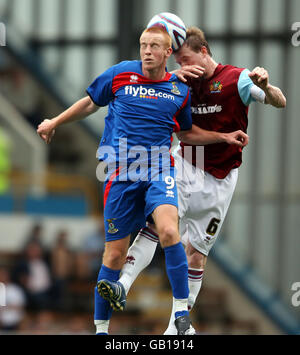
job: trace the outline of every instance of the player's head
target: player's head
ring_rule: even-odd
[[[160,27],[153,26],[147,29],[143,32],[140,38],[140,54],[143,65],[145,69],[150,70],[157,68],[161,66],[165,66],[167,59],[171,56],[172,52],[172,47],[171,49],[172,42],[171,38],[166,30]]]
[[[182,66],[187,65],[194,65],[196,64],[201,66],[205,66],[207,59],[212,57],[212,54],[204,33],[203,31],[196,27],[189,27],[187,31],[186,39],[182,47],[175,53],[175,57],[178,64]]]

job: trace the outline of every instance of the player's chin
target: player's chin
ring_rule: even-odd
[[[153,61],[145,60],[144,62],[143,60],[143,65],[145,69],[153,69],[157,66],[155,62]]]

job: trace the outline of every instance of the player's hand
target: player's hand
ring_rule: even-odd
[[[256,67],[249,75],[250,78],[256,86],[260,87],[263,91],[264,90],[268,87],[269,83],[269,75],[267,70],[263,68],[259,67]]]
[[[188,66],[184,66],[179,69],[172,72],[174,74],[183,82],[187,82],[187,79],[185,79],[189,77],[192,78],[198,78],[203,76],[205,69],[197,65],[186,65]]]
[[[225,134],[225,140],[227,144],[232,144],[237,145],[241,148],[243,148],[248,145],[249,141],[249,137],[247,134],[240,130],[237,131]]]
[[[55,133],[54,125],[52,121],[52,120],[45,119],[38,127],[37,132],[42,139],[48,144],[50,143]]]

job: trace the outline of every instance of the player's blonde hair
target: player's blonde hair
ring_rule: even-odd
[[[153,26],[149,28],[146,28],[143,32],[141,36],[142,37],[144,33],[159,33],[163,34],[165,41],[164,40],[166,48],[168,48],[172,47],[172,40],[169,34],[164,27],[157,26]]]
[[[195,52],[198,53],[200,52],[202,47],[206,47],[208,53],[212,58],[212,54],[204,33],[202,30],[197,27],[194,26],[187,29],[186,36],[185,44],[191,49]]]

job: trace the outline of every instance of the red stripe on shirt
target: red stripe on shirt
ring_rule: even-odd
[[[189,97],[189,90],[187,94],[187,95],[181,107],[180,108],[175,114],[173,118],[174,124],[175,125],[174,128],[174,132],[179,132],[181,129],[179,122],[177,120],[178,115],[179,115],[182,110],[186,105],[188,101]]]
[[[146,77],[134,72],[126,72],[118,74],[114,77],[112,87],[112,91],[114,95],[121,87],[128,85],[142,85],[151,84],[169,81],[172,75],[173,74],[171,74],[167,72],[165,76],[162,80],[157,80],[159,81],[152,80]],[[137,80],[134,79],[137,77]]]

